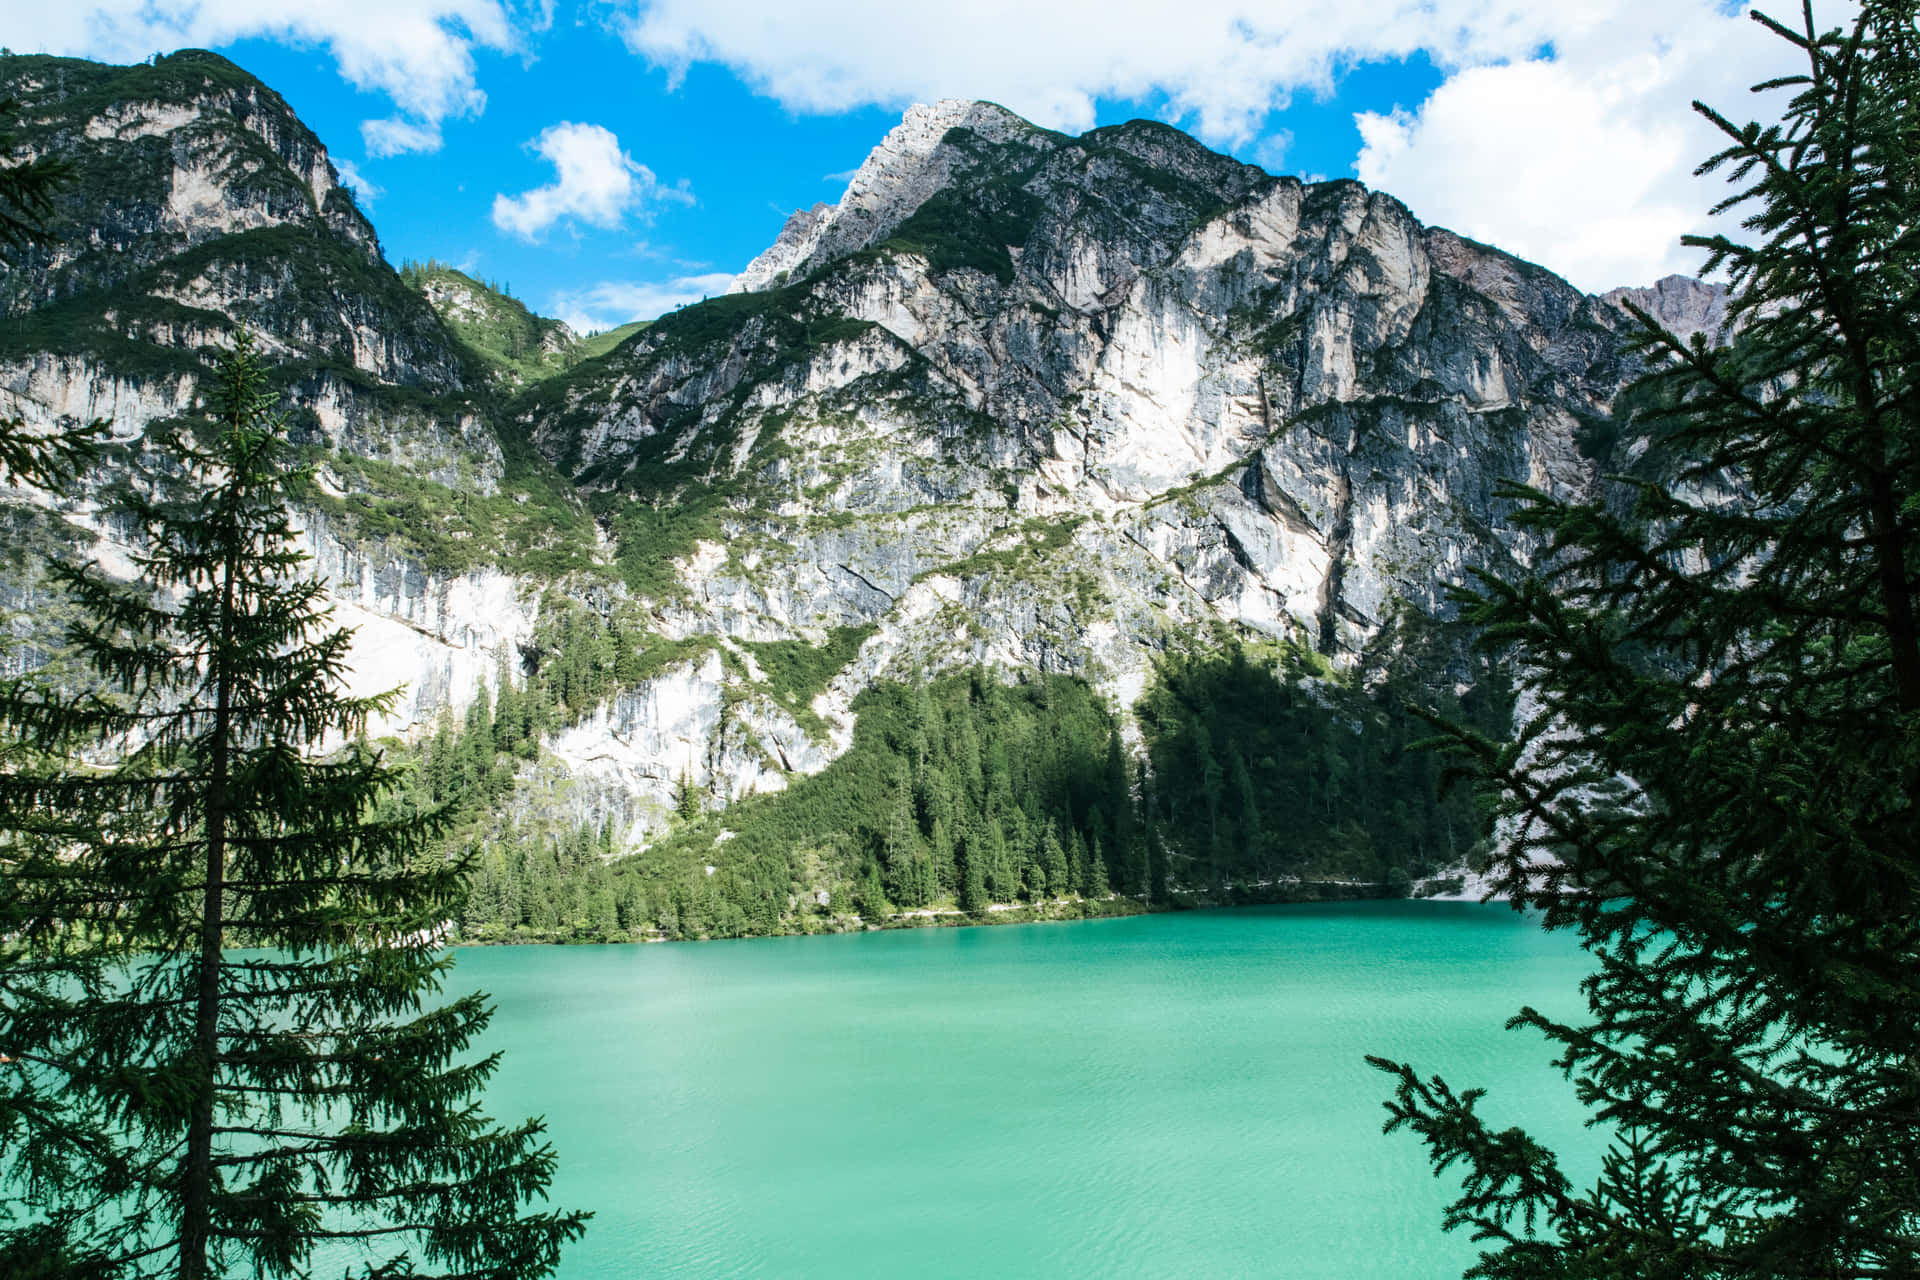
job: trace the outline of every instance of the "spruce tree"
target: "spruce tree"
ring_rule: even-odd
[[[438,817],[374,818],[374,803],[396,776],[360,739],[360,730],[393,697],[353,698],[340,693],[349,633],[328,628],[321,584],[303,575],[286,509],[287,470],[261,367],[243,338],[219,371],[210,441],[172,440],[184,489],[128,498],[128,522],[145,536],[139,585],[116,584],[91,567],[55,566],[82,616],[68,637],[99,678],[95,694],[57,698],[18,681],[0,690],[0,722],[13,736],[0,777],[0,1191],[0,1274],[196,1280],[213,1275],[401,1274],[515,1279],[549,1274],[583,1215],[524,1210],[545,1192],[555,1164],[537,1123],[495,1128],[475,1100],[498,1060],[466,1055],[491,1014],[480,995],[442,995],[450,961],[437,939],[459,909],[464,866],[433,855]]]
[[[674,813],[682,822],[691,822],[696,820],[702,815],[703,807],[699,790],[692,779],[689,771],[684,769],[675,784],[674,793]]]
[[[1464,1169],[1463,1191],[1446,1216],[1488,1246],[1471,1275],[1490,1277],[1887,1277],[1920,1275],[1920,654],[1913,601],[1920,546],[1920,52],[1912,2],[1864,4],[1850,28],[1821,32],[1807,8],[1797,29],[1755,17],[1798,50],[1807,70],[1760,87],[1792,95],[1780,126],[1740,125],[1702,106],[1729,141],[1706,168],[1729,170],[1750,240],[1694,239],[1732,278],[1732,341],[1683,343],[1642,315],[1652,379],[1637,392],[1652,441],[1638,473],[1595,502],[1560,502],[1523,490],[1521,519],[1550,540],[1536,577],[1482,586],[1470,614],[1513,659],[1530,714],[1511,745],[1450,730],[1459,758],[1493,786],[1508,835],[1498,866],[1502,889],[1579,936],[1594,960],[1586,1018],[1564,1023],[1527,1008],[1515,1019],[1551,1040],[1582,1101],[1614,1140],[1597,1181],[1576,1190],[1552,1150],[1481,1115],[1481,1094],[1376,1058],[1399,1081],[1388,1127],[1418,1132],[1439,1169]]]

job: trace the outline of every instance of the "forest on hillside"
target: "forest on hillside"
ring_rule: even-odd
[[[1304,652],[1232,648],[1206,656],[1168,656],[1136,712],[1143,751],[1123,741],[1121,719],[1079,678],[1025,673],[1013,680],[981,667],[910,683],[879,683],[858,696],[852,747],[817,776],[792,776],[785,791],[744,797],[719,812],[689,780],[680,780],[669,825],[634,856],[619,856],[622,835],[611,818],[566,821],[548,807],[506,804],[544,729],[580,717],[634,672],[661,662],[638,638],[581,607],[560,617],[534,668],[500,678],[498,700],[484,696],[418,746],[392,745],[409,783],[388,802],[403,812],[450,804],[458,815],[446,851],[472,853],[471,893],[460,926],[467,941],[597,941],[728,937],[855,927],[1124,912],[1163,906],[1395,895],[1469,860],[1487,833],[1487,819],[1467,791],[1441,789],[1437,757],[1413,747],[1430,732],[1412,705],[1432,706],[1497,731],[1511,710],[1496,674],[1468,656],[1451,630],[1425,621],[1390,628],[1351,673],[1335,674]]]

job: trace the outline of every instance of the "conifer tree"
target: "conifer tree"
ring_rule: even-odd
[[[960,909],[971,914],[983,912],[991,900],[987,881],[991,860],[984,822],[976,820],[969,825],[959,853],[959,873],[960,881],[957,896]]]
[[[689,770],[683,770],[675,785],[674,796],[674,808],[676,816],[683,821],[690,822],[696,820],[702,814],[703,808],[699,790],[692,780]]]
[[[1053,824],[1049,822],[1045,824],[1035,865],[1038,874],[1034,878],[1036,896],[1063,895],[1072,891],[1068,861]]]
[[[1463,1191],[1446,1218],[1488,1246],[1472,1275],[1488,1277],[1897,1277],[1920,1270],[1920,648],[1913,599],[1920,553],[1920,60],[1915,4],[1867,2],[1850,28],[1821,32],[1809,7],[1797,29],[1755,16],[1798,50],[1807,70],[1761,87],[1792,94],[1780,126],[1739,125],[1701,106],[1729,141],[1707,167],[1729,169],[1751,241],[1693,239],[1731,272],[1733,341],[1683,343],[1642,315],[1653,379],[1641,392],[1657,460],[1606,500],[1565,504],[1525,490],[1521,518],[1551,539],[1543,572],[1517,584],[1485,583],[1470,612],[1513,657],[1534,712],[1512,745],[1450,732],[1463,761],[1493,785],[1511,837],[1498,865],[1503,889],[1579,935],[1596,963],[1583,1020],[1564,1022],[1524,1009],[1516,1021],[1546,1034],[1585,1104],[1616,1138],[1596,1183],[1576,1190],[1551,1150],[1481,1115],[1481,1094],[1376,1058],[1399,1082],[1389,1124],[1421,1135],[1438,1169],[1464,1168]]]
[[[1085,878],[1080,890],[1083,896],[1091,901],[1107,898],[1111,892],[1106,861],[1099,834],[1095,834],[1092,838],[1086,865]]]
[[[60,699],[17,682],[0,689],[0,723],[14,735],[0,778],[0,1159],[0,1274],[97,1277],[101,1280],[341,1274],[516,1278],[549,1275],[583,1215],[522,1210],[545,1191],[555,1164],[537,1123],[497,1129],[475,1102],[497,1059],[464,1060],[491,1015],[481,996],[442,997],[449,961],[436,938],[459,909],[464,865],[430,856],[437,817],[374,818],[371,810],[395,775],[357,736],[388,700],[340,693],[349,633],[328,629],[320,584],[302,575],[288,517],[280,435],[258,363],[244,339],[220,368],[211,443],[172,441],[188,488],[129,500],[130,523],[144,533],[140,585],[114,584],[92,567],[55,567],[79,607],[70,639],[99,677],[99,693]]]

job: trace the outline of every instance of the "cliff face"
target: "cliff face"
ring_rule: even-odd
[[[1122,709],[1133,706],[1161,656],[1239,641],[1349,663],[1401,607],[1444,617],[1446,589],[1473,568],[1524,564],[1534,550],[1493,495],[1502,477],[1580,493],[1613,440],[1607,415],[1629,372],[1616,352],[1625,316],[1541,269],[1418,222],[1393,198],[1347,181],[1305,185],[1214,154],[1174,129],[1145,121],[1066,138],[982,102],[915,107],[867,160],[839,203],[798,213],[729,295],[674,313],[604,352],[444,268],[397,275],[318,142],[273,92],[214,54],[185,53],[130,69],[32,56],[0,59],[0,93],[23,101],[23,153],[66,156],[80,171],[53,228],[61,242],[0,277],[0,413],[40,424],[107,416],[123,449],[73,494],[6,494],[11,538],[122,562],[126,551],[98,515],[102,486],[166,463],[145,447],[148,427],[191,412],[215,354],[242,325],[260,338],[317,477],[300,510],[309,548],[358,638],[356,685],[410,690],[389,728],[410,733],[484,683],[537,668],[553,611],[573,600],[641,637],[635,676],[548,734],[546,752],[593,810],[631,816],[630,843],[660,819],[679,778],[723,801],[823,769],[850,741],[852,698],[869,685],[974,663],[1082,676]],[[54,652],[29,555],[0,558],[0,598],[23,645],[7,661],[30,666]],[[1719,323],[1715,289],[1670,280],[1626,297],[1705,330]]]
[[[402,687],[405,695],[377,730],[415,736],[501,678],[526,680],[557,602],[585,595],[606,607],[607,554],[591,518],[568,484],[501,423],[503,391],[577,361],[583,345],[565,328],[448,269],[396,273],[317,139],[272,90],[221,57],[193,50],[128,68],[46,57],[0,57],[0,95],[21,101],[15,160],[53,153],[75,169],[49,227],[56,241],[0,275],[0,414],[40,429],[105,417],[114,443],[102,465],[69,492],[1,491],[0,608],[13,642],[0,656],[7,674],[58,662],[63,603],[49,595],[39,565],[45,552],[98,559],[109,571],[133,572],[122,530],[103,514],[107,491],[169,465],[148,442],[151,430],[195,413],[214,361],[242,327],[254,335],[288,413],[290,437],[316,471],[295,512],[315,573],[331,583],[337,620],[356,629],[352,678],[356,693]],[[683,772],[742,791],[778,788],[786,767],[818,769],[826,760],[789,718],[722,715],[734,701],[706,663],[691,659],[552,738],[558,761],[586,781],[580,803],[599,813],[646,813]],[[769,755],[760,737],[791,747]]]
[[[677,574],[655,597],[670,632],[770,640],[865,624],[873,635],[832,689],[834,705],[871,680],[974,661],[1081,674],[1130,703],[1160,651],[1240,636],[1309,647],[1343,663],[1402,605],[1444,614],[1444,590],[1474,566],[1507,567],[1532,553],[1492,493],[1509,476],[1559,492],[1581,492],[1596,470],[1581,450],[1628,374],[1616,352],[1624,315],[1539,268],[1416,221],[1395,199],[1346,181],[1307,185],[1222,158],[1169,127],[1141,121],[1068,139],[984,103],[915,107],[861,168],[839,205],[799,212],[728,297],[669,316],[604,358],[538,387],[514,409],[537,446],[579,483],[637,554],[673,556]],[[686,514],[677,539],[627,532],[627,513],[669,507]]]
[[[419,545],[385,535],[383,509],[427,493],[459,490],[505,498],[516,488],[482,396],[486,369],[456,341],[428,301],[396,276],[319,142],[274,92],[219,56],[190,51],[131,68],[44,57],[0,58],[0,95],[21,101],[16,159],[55,154],[75,169],[49,228],[57,240],[0,275],[0,414],[39,427],[108,418],[115,447],[96,473],[68,494],[13,493],[8,508],[21,527],[115,566],[128,552],[100,512],[103,489],[167,464],[147,446],[150,428],[193,413],[214,358],[241,327],[253,333],[289,408],[290,435],[319,467],[312,503],[300,515],[317,569],[334,583],[343,619],[360,627],[355,660],[365,689],[405,684],[408,694],[388,727],[404,728],[468,697],[502,650],[532,625],[526,584],[501,571],[507,539],[483,557],[422,557]],[[14,557],[0,586],[26,648],[12,661],[29,666],[52,650],[58,611],[36,611],[33,560]]]

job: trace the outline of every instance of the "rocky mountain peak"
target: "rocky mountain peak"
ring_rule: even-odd
[[[868,157],[838,202],[798,212],[728,295],[584,341],[483,282],[431,261],[393,271],[316,141],[274,94],[223,59],[182,56],[136,67],[0,58],[0,91],[26,103],[26,145],[61,153],[84,175],[60,211],[64,249],[0,279],[0,410],[38,424],[109,415],[132,446],[152,422],[189,413],[208,364],[240,326],[260,337],[301,447],[319,465],[303,518],[341,609],[368,637],[360,689],[409,688],[402,729],[470,698],[477,683],[532,679],[577,612],[626,646],[540,747],[587,807],[649,823],[667,812],[677,780],[724,798],[777,790],[850,750],[857,697],[976,663],[1014,678],[1077,676],[1124,719],[1167,663],[1232,647],[1335,677],[1448,614],[1447,588],[1478,567],[1504,573],[1538,552],[1498,488],[1506,477],[1577,495],[1609,460],[1614,396],[1636,371],[1619,353],[1620,300],[1588,297],[1544,269],[1419,222],[1393,197],[1347,180],[1306,185],[1219,154],[1167,125],[1141,120],[1068,138],[979,101],[915,106]],[[1725,304],[1693,281],[1664,281],[1641,296],[1662,318],[1712,327]],[[84,547],[112,539],[93,512],[18,503],[1,513]],[[37,589],[0,569],[0,605]]]
[[[20,157],[59,154],[77,163],[77,181],[59,201],[54,245],[31,253],[5,279],[6,304],[11,311],[133,277],[162,259],[233,234],[284,228],[313,229],[372,264],[382,260],[376,233],[340,181],[325,148],[278,93],[222,56],[203,50],[185,50],[144,63],[117,67],[77,59],[32,55],[0,57],[0,94],[22,103],[16,142]]]
[[[1729,294],[1725,285],[1675,274],[1667,276],[1649,287],[1621,287],[1602,295],[1605,301],[1617,307],[1629,302],[1645,311],[1660,324],[1684,340],[1689,340],[1696,334],[1704,335],[1710,342],[1721,340],[1726,323]]]
[[[994,103],[947,98],[933,104],[915,104],[866,158],[836,205],[821,204],[793,213],[772,246],[752,261],[731,286],[730,292],[753,291],[775,286],[886,238],[933,194],[947,186],[964,154],[945,144],[950,130],[963,129],[984,140],[998,144],[1041,132],[1035,126]]]

